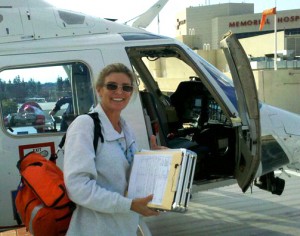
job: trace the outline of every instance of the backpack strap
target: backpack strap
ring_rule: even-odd
[[[58,146],[59,146],[60,149],[62,149],[64,145],[66,137],[66,133],[65,133],[62,138]]]
[[[94,123],[94,139],[93,144],[95,152],[96,152],[98,145],[99,136],[102,144],[104,142],[104,138],[102,133],[101,130],[101,122],[100,120],[97,112],[93,112],[95,113],[90,113],[86,114],[88,115],[93,119]],[[62,149],[65,143],[66,135],[66,133],[65,133],[62,138],[58,146]]]
[[[101,144],[102,143],[104,142],[104,138],[102,133],[101,130],[101,122],[99,118],[99,116],[97,112],[93,112],[95,113],[88,113],[89,116],[93,119],[94,123],[94,139],[93,143],[95,152],[96,152],[98,144],[99,136],[101,140]]]

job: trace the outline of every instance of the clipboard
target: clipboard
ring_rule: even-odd
[[[194,174],[197,155],[193,152],[186,149],[165,149],[153,151],[151,150],[146,150],[136,153],[135,155],[129,182],[128,193],[128,197],[133,199],[134,198],[144,197],[154,193],[154,198],[148,205],[148,207],[159,210],[168,211],[177,211],[182,212],[186,211],[189,201],[193,178]]]

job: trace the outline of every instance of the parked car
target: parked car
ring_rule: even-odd
[[[4,122],[7,127],[30,126],[34,126],[34,128],[36,128],[38,132],[43,132],[43,131],[45,124],[45,116],[44,112],[40,106],[35,102],[26,102],[18,109],[17,113],[13,113],[8,115],[4,118]]]

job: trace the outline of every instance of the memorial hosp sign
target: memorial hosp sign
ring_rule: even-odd
[[[259,26],[260,24],[260,19],[258,20],[249,20],[241,21],[229,22],[229,27],[237,27],[254,26]],[[300,20],[300,16],[296,15],[298,16],[291,16],[279,17],[278,16],[277,21],[280,25],[280,23],[289,23],[298,22]],[[268,19],[267,18],[265,25],[270,24],[270,20]]]

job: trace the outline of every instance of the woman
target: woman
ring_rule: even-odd
[[[139,214],[146,216],[159,215],[156,211],[152,210],[147,207],[147,203],[153,199],[152,195],[137,199],[130,199],[125,196],[127,188],[129,174],[133,156],[137,149],[133,133],[121,116],[121,112],[127,105],[133,93],[135,84],[133,73],[123,64],[118,63],[109,65],[103,69],[96,83],[96,89],[101,101],[93,112],[98,112],[101,123],[101,129],[105,140],[104,143],[99,143],[96,156],[93,145],[93,131],[94,127],[93,120],[87,115],[80,116],[71,123],[67,133],[65,148],[64,171],[65,183],[70,197],[77,205],[76,209],[73,214],[69,229],[66,235],[106,235],[135,235],[137,230]],[[152,137],[151,141],[152,145],[155,149],[159,148]]]

